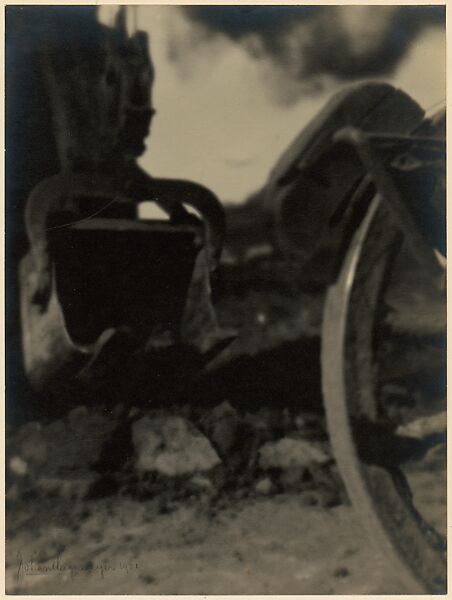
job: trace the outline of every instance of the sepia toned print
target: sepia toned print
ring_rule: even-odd
[[[5,6],[6,165],[6,591],[15,594],[413,594],[446,592],[446,425],[445,6],[380,5],[204,6]]]

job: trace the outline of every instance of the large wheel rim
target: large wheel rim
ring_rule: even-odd
[[[404,491],[405,484],[398,471],[363,462],[359,455],[351,415],[357,416],[360,410],[371,414],[375,404],[369,384],[373,365],[369,342],[367,352],[360,352],[358,365],[350,349],[357,340],[351,340],[350,336],[369,338],[378,306],[378,293],[385,274],[386,264],[384,260],[370,273],[363,273],[363,262],[372,258],[362,254],[371,247],[374,255],[388,253],[399,232],[388,224],[388,215],[380,198],[377,194],[372,201],[360,226],[354,235],[337,281],[328,291],[325,307],[322,335],[322,385],[325,403],[327,422],[334,454],[352,502],[370,536],[399,577],[415,593],[444,593],[446,589],[446,564],[442,539],[421,517]],[[371,291],[365,303],[356,301],[366,290]],[[378,229],[385,228],[383,235],[378,236]],[[359,314],[364,307],[367,314]],[[352,314],[351,308],[359,310]]]

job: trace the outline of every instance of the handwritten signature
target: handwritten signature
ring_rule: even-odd
[[[17,570],[16,575],[18,580],[22,577],[31,576],[47,575],[53,573],[68,575],[72,578],[82,574],[96,573],[103,579],[113,572],[122,571],[128,574],[139,569],[138,563],[132,563],[124,561],[120,561],[113,563],[107,560],[95,563],[88,561],[82,565],[62,560],[60,556],[58,556],[50,562],[50,561],[42,563],[32,559],[25,560],[21,552],[17,552]]]

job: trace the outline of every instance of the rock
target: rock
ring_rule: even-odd
[[[23,435],[26,436],[33,434],[37,432],[42,431],[43,428],[41,423],[38,421],[32,421],[23,425],[20,429]]]
[[[208,440],[186,420],[180,417],[153,417],[146,416],[132,424],[132,439],[136,454],[136,467],[139,471],[150,472],[157,472],[167,476],[179,476],[199,472],[208,471],[220,463],[220,459]]]
[[[300,466],[292,467],[283,470],[279,479],[279,483],[284,491],[285,492],[297,492],[302,490],[306,488],[306,484],[304,483],[305,475],[307,471],[306,467],[298,467]]]
[[[314,413],[304,412],[295,415],[294,420],[295,431],[298,433],[294,437],[306,440],[320,440],[325,438],[325,425],[322,423],[323,419],[320,415]]]
[[[43,427],[43,434],[48,438],[53,440],[66,439],[68,431],[67,423],[62,419],[58,419]]]
[[[222,457],[226,456],[236,444],[238,429],[240,422],[237,412],[229,403],[228,401],[224,401],[208,412],[203,416],[200,422],[202,430],[212,443]]]
[[[440,471],[444,470],[447,463],[447,443],[438,444],[433,447],[429,449],[422,460],[422,465],[425,469],[429,469],[431,471]]]
[[[410,422],[408,424],[399,426],[396,432],[399,435],[421,439],[425,438],[432,435],[445,435],[447,428],[447,415],[446,411],[443,411],[430,416],[422,417]]]
[[[12,473],[19,476],[23,476],[27,474],[28,470],[28,466],[26,462],[19,456],[15,456],[10,459],[9,464],[10,469]]]
[[[263,243],[261,244],[253,245],[246,249],[245,254],[245,260],[252,260],[257,258],[268,257],[274,253],[274,249],[271,244]]]
[[[244,418],[244,422],[252,429],[258,432],[264,436],[268,437],[268,441],[272,439],[271,435],[271,424],[279,423],[279,411],[271,410],[260,410],[257,414],[248,412]]]
[[[261,311],[256,314],[255,319],[256,323],[263,326],[264,325],[266,325],[268,321],[268,316],[263,312]]]
[[[194,475],[190,480],[190,486],[200,492],[209,492],[213,490],[213,485],[211,480],[201,475]]]
[[[294,420],[297,429],[305,429],[307,426],[306,418],[301,415],[297,415]]]
[[[330,508],[340,504],[348,502],[347,495],[344,484],[338,470],[337,465],[333,464],[323,465],[313,464],[309,469],[311,475],[317,491],[319,495],[319,504],[325,508]]]
[[[21,445],[20,451],[24,459],[35,465],[41,465],[46,462],[48,455],[48,447],[42,432],[36,432],[31,434],[25,438]]]
[[[228,401],[224,401],[213,408],[210,414],[211,420],[216,421],[220,420],[224,418],[232,418],[236,420],[238,419],[237,411],[234,409]]]
[[[301,506],[307,507],[311,506],[315,506],[319,504],[319,500],[317,495],[313,492],[303,492],[299,497],[299,501]]]
[[[139,408],[133,406],[133,407],[130,408],[128,415],[129,418],[132,419],[136,417],[140,414],[140,412]]]
[[[179,510],[181,506],[180,502],[175,501],[163,500],[160,504],[158,510],[159,514],[170,514],[175,512]]]
[[[226,400],[213,409],[210,413],[204,420],[205,429],[210,439],[222,455],[226,455],[232,448],[236,442],[239,423],[239,418],[236,410]]]
[[[68,416],[69,422],[71,426],[75,426],[81,421],[87,418],[89,414],[88,408],[83,405],[75,408],[71,410]]]
[[[333,508],[342,504],[343,502],[343,498],[340,490],[336,490],[332,488],[328,487],[319,487],[318,493],[319,503],[322,508]]]
[[[36,481],[36,486],[46,495],[53,497],[59,497],[65,500],[70,501],[78,500],[84,498],[87,494],[93,482],[94,474],[88,474],[88,473],[83,476],[69,479],[58,477],[45,476],[39,477]]]
[[[16,482],[14,484],[9,487],[6,492],[5,497],[6,501],[9,502],[15,502],[19,499],[20,495],[20,489]]]
[[[255,491],[260,494],[264,495],[268,495],[273,491],[274,487],[272,481],[268,478],[264,478],[256,483],[255,487]]]
[[[69,414],[49,423],[30,423],[17,427],[8,439],[8,457],[19,457],[27,466],[27,471],[34,481],[44,473],[46,477],[66,479],[69,472],[71,476],[76,472],[90,470],[91,466],[99,457],[103,445],[109,438],[116,424],[113,418],[102,411],[91,409],[82,406],[71,410]],[[16,465],[10,473],[17,475],[24,468],[16,461]]]
[[[274,468],[286,469],[296,467],[308,467],[313,464],[324,464],[329,462],[330,458],[318,445],[301,439],[283,438],[274,442],[268,442],[259,449],[259,465],[262,469],[266,470]]]
[[[334,577],[339,578],[343,578],[349,576],[350,574],[349,570],[345,567],[340,567],[336,569],[334,573]]]

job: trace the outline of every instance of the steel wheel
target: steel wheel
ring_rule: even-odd
[[[420,510],[412,475],[414,457],[426,449],[426,437],[412,435],[420,418],[430,425],[436,417],[426,416],[416,407],[400,407],[400,397],[396,403],[387,391],[393,380],[402,381],[413,394],[417,383],[409,384],[414,375],[397,371],[398,354],[388,359],[387,344],[395,334],[394,311],[389,304],[396,259],[400,254],[401,234],[393,223],[382,200],[377,194],[370,204],[365,217],[354,235],[337,281],[329,290],[326,301],[322,335],[322,382],[328,426],[334,454],[351,500],[369,534],[411,593],[446,593],[446,577],[445,540],[431,524],[430,516]],[[423,341],[444,335],[444,323],[438,322],[434,333],[416,332],[409,340]],[[437,356],[429,368],[435,369],[444,365],[445,355],[440,346]],[[445,492],[444,469],[441,484]],[[445,514],[439,528],[445,525]],[[424,280],[423,291],[429,285]],[[441,299],[445,300],[445,294],[440,292]],[[428,444],[436,437],[429,436]]]

